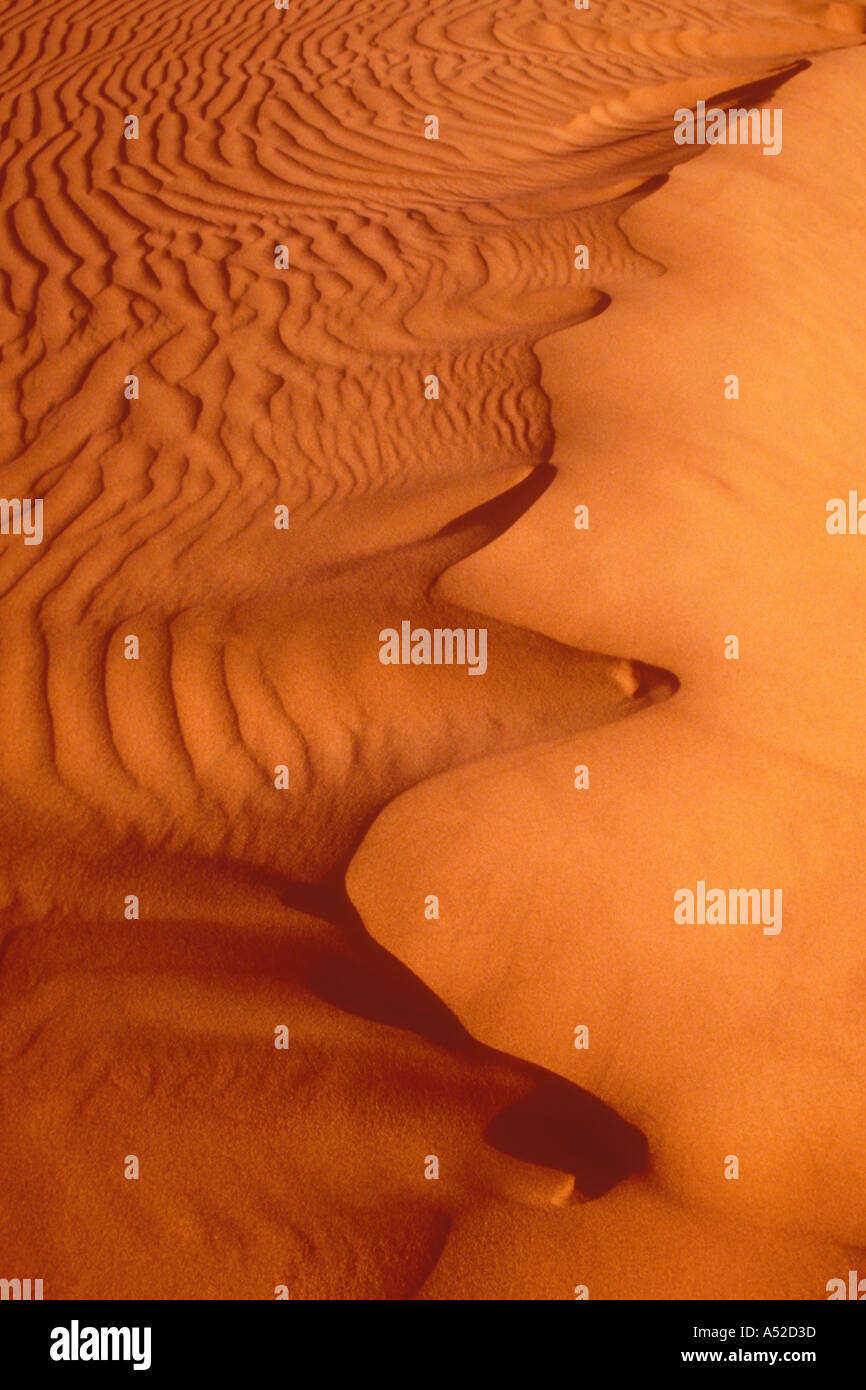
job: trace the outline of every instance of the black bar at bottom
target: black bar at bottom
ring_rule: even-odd
[[[439,1357],[450,1375],[460,1370],[461,1344],[483,1354],[487,1373],[499,1358],[528,1357],[539,1379],[564,1334],[567,1363],[576,1374],[593,1366],[595,1375],[631,1370],[664,1372],[713,1365],[724,1369],[808,1367],[823,1378],[860,1369],[865,1313],[833,1302],[574,1302],[561,1312],[529,1312],[527,1304],[470,1304],[456,1312],[388,1314],[380,1325],[369,1303],[360,1311],[347,1302],[93,1302],[12,1300],[0,1304],[3,1365],[18,1364],[18,1382],[28,1384],[31,1372],[60,1378],[109,1372],[162,1380],[162,1375],[254,1375],[256,1385],[264,1373],[289,1379],[309,1375],[308,1354],[317,1346],[322,1371],[331,1371],[341,1350],[356,1374],[390,1365],[403,1379],[429,1378]],[[419,1365],[408,1364],[406,1335],[418,1340]]]

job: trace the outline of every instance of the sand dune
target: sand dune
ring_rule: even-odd
[[[863,584],[856,538],[827,535],[825,503],[854,480],[863,420],[856,373],[862,264],[843,227],[861,213],[862,139],[836,140],[839,107],[854,110],[864,67],[861,53],[826,58],[785,91],[786,162],[773,167],[722,148],[682,170],[627,220],[637,244],[670,267],[663,283],[625,291],[601,320],[539,350],[557,424],[556,483],[511,531],[447,576],[443,591],[567,642],[627,649],[675,671],[682,684],[675,700],[627,724],[435,780],[392,804],[366,840],[349,882],[368,927],[447,1001],[476,1036],[529,1057],[598,1093],[648,1134],[653,1173],[605,1224],[603,1202],[587,1279],[604,1296],[741,1295],[819,1297],[846,1253],[825,1244],[863,1245],[866,1229],[857,1190],[861,1109],[862,893],[857,867],[864,770],[857,735],[866,683],[858,626]],[[697,881],[784,885],[785,920],[776,940],[752,926],[677,928],[670,914],[673,890]],[[559,1280],[568,1281],[585,1227],[582,1213],[572,1232],[559,1225]],[[432,892],[443,901],[441,931],[435,936],[417,912],[418,895]],[[588,504],[593,526],[576,541],[569,516],[576,498]],[[604,1251],[621,1224],[630,1253],[626,1271]],[[723,1181],[724,1155],[740,1156],[740,1184]],[[774,1228],[771,1254],[760,1234],[744,1240],[747,1223]],[[740,635],[740,662],[723,659],[726,635]],[[588,1051],[571,1046],[578,1023],[592,1026]],[[724,399],[726,373],[740,375],[741,399]],[[590,767],[590,790],[574,790],[574,765]],[[843,175],[844,213],[829,192]],[[682,1234],[700,1210],[706,1223]],[[828,255],[840,278],[827,280]]]
[[[0,708],[5,1126],[0,1250],[9,1273],[38,1265],[49,1297],[305,1297],[572,1297],[575,1231],[591,1240],[600,1297],[769,1294],[821,1296],[824,1264],[864,1228],[845,1204],[859,1117],[848,1102],[852,1066],[838,1023],[859,986],[852,834],[860,793],[855,540],[827,547],[822,504],[852,476],[859,265],[846,237],[858,207],[859,149],[839,149],[836,109],[857,110],[862,38],[864,6],[799,4],[593,5],[347,4],[111,7],[70,2],[46,9],[14,3],[0,33],[3,218],[0,228],[0,377],[4,497],[44,500],[44,540],[0,536]],[[645,882],[770,871],[789,893],[782,937],[729,954],[652,931]],[[785,154],[676,145],[673,111],[710,100],[785,104]],[[739,1143],[756,1177],[736,1188],[738,1220],[809,1232],[803,1273],[751,1269],[757,1238],[729,1231],[731,1188],[713,1189],[717,1153]],[[487,630],[489,669],[381,664],[380,633],[406,621],[422,630]],[[585,1013],[618,1041],[578,1055],[570,1037]],[[484,1243],[521,1252],[522,1284],[478,1254]],[[730,1255],[678,1275],[678,1242]],[[592,801],[577,811],[569,768],[592,765]],[[727,370],[741,373],[742,400],[706,404]],[[741,632],[744,656],[734,674],[718,655],[724,632]],[[641,1234],[645,1278],[622,1255],[623,1226]],[[796,1159],[803,1117],[820,1135],[818,1158]],[[594,523],[578,537],[571,511],[585,500]],[[428,893],[444,904],[439,923],[422,915]],[[755,1064],[739,1052],[746,1013]],[[804,1055],[804,1025],[823,1039]]]

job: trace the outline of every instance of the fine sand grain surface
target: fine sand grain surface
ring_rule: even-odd
[[[0,1277],[38,1272],[49,1298],[401,1299],[675,1298],[820,1298],[866,1243],[866,1200],[858,1186],[866,1112],[861,850],[865,772],[864,537],[827,534],[825,502],[862,486],[866,180],[864,5],[593,2],[586,12],[558,0],[303,0],[182,5],[175,0],[11,2],[0,21],[0,444],[6,521],[0,540]],[[676,923],[674,893],[699,882],[783,890],[782,928]],[[698,104],[784,111],[783,147],[676,144],[674,112]],[[382,664],[381,632],[485,629],[487,666]],[[44,534],[36,545],[13,531],[11,499],[42,499]]]

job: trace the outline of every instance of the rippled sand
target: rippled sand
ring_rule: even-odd
[[[858,485],[863,269],[863,5],[643,4],[313,4],[188,7],[147,4],[12,5],[0,45],[3,200],[0,253],[3,496],[44,498],[44,543],[0,536],[0,775],[3,1016],[2,1277],[43,1277],[46,1297],[311,1298],[571,1298],[580,1284],[594,1297],[820,1297],[866,1239],[856,1184],[864,1117],[858,832],[864,783],[860,538],[826,536],[824,502]],[[672,927],[671,891],[696,879],[785,885],[785,929]],[[676,146],[672,112],[701,100],[784,107],[784,151]],[[488,628],[489,670],[381,665],[378,634],[406,620],[424,628]],[[722,658],[727,633],[740,634],[741,661]],[[725,1155],[740,1156],[740,1181],[723,1181]],[[574,790],[574,765],[590,766],[591,790]],[[741,400],[723,399],[727,373],[740,375]],[[573,529],[578,503],[590,506],[590,530]],[[590,1026],[589,1051],[572,1046],[577,1024]]]

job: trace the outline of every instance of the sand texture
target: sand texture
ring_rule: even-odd
[[[786,0],[592,0],[585,12],[562,0],[300,0],[181,5],[174,0],[9,2],[0,21],[0,488],[4,499],[41,499],[44,534],[32,544],[9,523],[0,537],[0,1274],[44,1278],[46,1298],[311,1299],[536,1299],[821,1298],[866,1247],[863,877],[866,536],[828,533],[826,503],[865,486],[863,444],[866,5]],[[781,926],[676,923],[674,893],[697,883],[783,891]],[[675,112],[698,106],[784,111],[782,146],[676,143]],[[382,632],[486,632],[486,664],[382,663]]]

